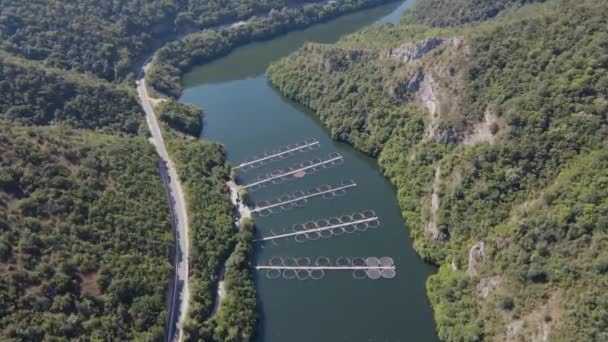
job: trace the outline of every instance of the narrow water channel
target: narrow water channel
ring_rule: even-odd
[[[250,194],[252,202],[269,200],[285,194],[312,189],[324,185],[335,185],[350,179],[358,184],[344,195],[330,199],[311,198],[304,207],[256,218],[259,235],[264,236],[292,231],[293,224],[373,210],[379,218],[380,226],[374,229],[302,242],[295,241],[293,237],[256,244],[256,264],[267,263],[274,256],[309,257],[313,262],[319,257],[327,257],[335,261],[340,257],[391,256],[396,266],[396,278],[355,280],[351,271],[327,271],[321,280],[268,279],[264,271],[256,271],[256,283],[260,304],[258,341],[271,342],[437,341],[431,311],[425,295],[425,281],[434,268],[423,263],[412,248],[412,244],[398,207],[394,188],[382,175],[374,161],[344,144],[334,142],[312,113],[280,96],[268,83],[264,72],[270,63],[294,51],[306,41],[332,43],[342,36],[375,22],[394,22],[402,11],[414,1],[406,1],[359,12],[266,42],[252,44],[238,49],[226,57],[195,69],[185,77],[186,88],[180,101],[201,106],[205,111],[203,138],[224,143],[229,158],[235,165],[258,153],[312,138],[320,141],[320,148],[240,173],[238,182],[245,184],[253,182],[259,175],[315,159],[325,160],[331,152],[336,152],[344,156],[344,163],[288,182],[270,185]]]

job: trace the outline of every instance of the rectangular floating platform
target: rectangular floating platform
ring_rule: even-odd
[[[257,159],[252,161],[244,162],[234,167],[234,169],[238,169],[261,162],[287,154],[295,152],[311,147],[321,144],[317,140],[313,140],[315,141],[309,143],[279,152]]]
[[[308,166],[293,170],[286,172],[273,176],[245,185],[244,184],[244,188],[248,188],[254,186],[259,185],[292,175],[320,166],[337,161],[343,159],[343,156],[339,155],[338,156],[316,163],[312,164]]]
[[[373,218],[368,218],[351,222],[338,224],[325,227],[316,228],[304,230],[296,232],[288,233],[256,239],[253,241],[265,241],[277,239],[287,237],[305,234],[313,232],[318,232],[326,230],[332,229],[364,223],[379,220],[379,217],[371,217]]]
[[[255,266],[255,270],[382,270],[384,269],[395,270],[396,266]]]
[[[296,198],[277,203],[267,205],[267,206],[251,208],[253,209],[249,210],[253,213],[260,212],[264,210],[268,210],[277,207],[291,203],[310,198],[341,190],[357,186],[358,184],[354,183],[334,188],[306,195]]]
[[[266,278],[275,279],[282,277],[286,279],[294,279],[303,280],[310,279],[317,280],[322,278],[326,271],[352,271],[353,278],[358,279],[363,279],[367,278],[374,280],[382,278],[387,279],[393,279],[396,275],[396,269],[393,259],[389,257],[369,257],[365,259],[358,257],[357,259],[363,260],[363,263],[354,264],[354,260],[344,257],[340,257],[336,260],[336,264],[332,264],[330,259],[326,257],[318,257],[314,265],[310,264],[311,260],[307,257],[302,258],[286,257],[288,258],[274,257],[271,260],[278,258],[281,264],[277,265],[270,264],[268,265],[258,265],[254,266],[255,269],[266,274]],[[286,265],[287,260],[296,264]],[[320,260],[324,260],[324,264],[320,264]],[[305,264],[301,264],[302,260],[304,260]]]

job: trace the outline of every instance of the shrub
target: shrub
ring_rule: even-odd
[[[514,309],[515,305],[514,300],[510,297],[509,297],[506,296],[499,299],[499,305],[502,310],[506,311],[510,311]]]

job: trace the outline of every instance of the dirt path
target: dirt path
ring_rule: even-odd
[[[230,191],[230,195],[231,201],[237,210],[238,214],[236,218],[235,225],[236,228],[239,229],[241,224],[241,219],[250,219],[252,218],[250,209],[246,205],[239,196],[238,191],[238,186],[233,180],[227,181],[227,185]],[[226,268],[225,262],[221,269],[217,289],[217,295],[212,311],[212,316],[216,314],[219,310],[222,302],[225,298],[226,292],[224,281],[224,276]]]

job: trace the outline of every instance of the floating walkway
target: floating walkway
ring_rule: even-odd
[[[307,170],[314,169],[318,167],[327,165],[334,166],[336,162],[343,161],[343,156],[337,153],[331,153],[328,160],[320,161],[312,161],[304,162],[299,165],[297,169],[293,169],[293,168],[288,171],[277,170],[272,173],[258,178],[259,180],[249,184],[245,185],[244,184],[244,188],[248,188],[261,185],[266,183],[284,178],[291,176],[298,177],[303,177],[306,173]]]
[[[334,217],[330,219],[322,219],[318,221],[310,221],[304,224],[299,224],[292,226],[293,232],[275,235],[261,238],[253,241],[266,241],[295,236],[297,242],[303,242],[307,240],[316,240],[322,237],[327,238],[337,235],[342,235],[345,233],[353,233],[357,231],[363,232],[370,228],[377,228],[379,225],[379,219],[373,211],[367,211],[363,213],[356,213],[352,215],[344,215],[340,217]]]
[[[390,279],[396,277],[396,268],[391,257],[354,257],[338,257],[333,260],[327,257],[317,257],[314,261],[307,257],[273,257],[267,262],[253,266],[256,270],[264,273],[269,280],[279,278],[305,280],[310,279],[317,280],[323,278],[326,272],[351,272],[354,279]],[[380,223],[379,218],[372,209],[361,212],[293,225],[290,232],[286,229],[281,233],[263,237],[253,240],[257,242],[272,241],[285,238],[294,237],[296,242],[301,242],[340,235],[347,233],[361,232],[378,227]],[[298,191],[267,201],[259,201],[248,212],[261,216],[268,216],[274,213],[303,206],[312,198],[319,197],[329,199],[347,194],[347,190],[358,186],[354,181],[343,182],[337,186],[323,185],[304,191]],[[327,160],[315,159],[302,162],[286,169],[280,169],[261,175],[253,182],[241,186],[253,192],[268,183],[278,184],[291,179],[300,178],[343,163],[344,157],[338,153],[329,153]],[[246,170],[264,165],[268,162],[283,159],[296,153],[308,151],[318,148],[320,144],[318,140],[312,139],[293,145],[288,145],[269,153],[263,153],[241,163],[233,168]]]
[[[295,193],[281,197],[273,203],[267,202],[259,202],[255,207],[251,209],[251,213],[257,213],[263,216],[267,216],[270,215],[272,209],[279,208],[286,210],[293,208],[293,206],[301,206],[305,204],[308,199],[320,196],[325,196],[323,197],[332,196],[330,197],[339,196],[346,193],[346,189],[358,186],[353,182],[336,187],[332,187],[328,185],[321,186],[306,193],[302,191],[296,191]]]
[[[320,145],[319,141],[315,139],[311,139],[292,145],[288,145],[285,147],[275,150],[274,152],[266,153],[254,157],[254,160],[247,161],[240,164],[234,167],[234,169],[248,168],[252,168],[263,165],[267,162],[272,160],[276,158],[283,158],[296,152],[303,152],[312,150],[318,148]]]
[[[382,270],[384,269],[395,270],[395,266],[378,266],[374,267],[368,266],[256,266],[255,268],[258,270],[272,269],[273,270],[368,270],[373,269]]]
[[[301,258],[293,257],[282,258],[280,257],[272,257],[267,265],[261,265],[255,266],[256,270],[265,272],[268,279],[276,279],[282,276],[285,279],[297,279],[302,280],[311,279],[316,280],[320,279],[324,276],[326,271],[352,271],[354,279],[370,279],[374,280],[382,278],[389,279],[396,277],[396,269],[393,259],[389,257],[370,257],[366,258],[358,257],[354,258],[342,257],[338,257],[333,264],[328,257],[318,257],[313,264],[310,258],[306,257]]]

